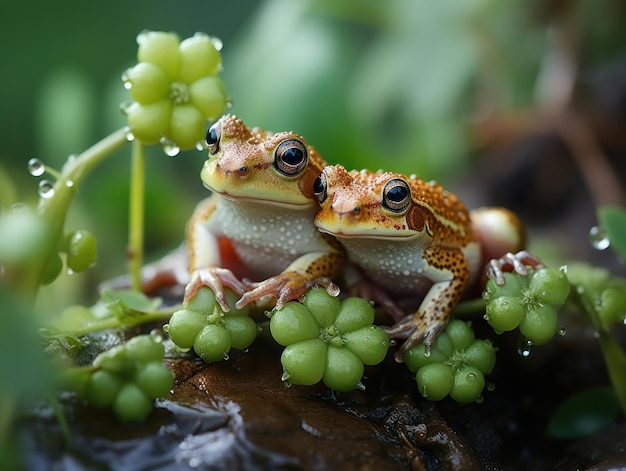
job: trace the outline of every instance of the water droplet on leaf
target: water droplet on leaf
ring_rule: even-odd
[[[45,166],[41,160],[37,158],[33,158],[28,161],[28,167],[29,173],[33,176],[38,177],[44,174],[45,170]]]
[[[593,226],[589,231],[589,239],[592,247],[598,250],[603,250],[607,249],[610,245],[610,241],[604,232],[601,228],[597,226]]]

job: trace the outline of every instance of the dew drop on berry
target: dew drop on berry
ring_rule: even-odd
[[[200,140],[198,142],[197,140],[195,147],[197,150],[202,152],[202,151],[206,150],[206,145],[204,141]]]
[[[38,193],[40,197],[45,198],[50,198],[55,195],[54,194],[54,187],[53,183],[49,180],[41,180],[38,186]]]
[[[565,327],[561,327],[558,331],[558,335],[561,336],[565,336],[566,334],[566,329]]]
[[[66,180],[65,182],[65,186],[68,188],[72,188],[74,185],[74,181],[72,180]]]
[[[180,147],[176,145],[176,143],[164,137],[160,138],[160,143],[162,147],[165,154],[171,157],[175,157],[176,156],[180,153]]]
[[[340,294],[340,290],[339,286],[331,282],[326,288],[328,295],[332,297],[336,297]]]
[[[356,385],[355,388],[359,390],[364,391],[366,388],[364,384],[363,384],[360,379],[359,381]]]
[[[228,352],[224,352],[222,356],[223,360],[225,361],[229,360],[230,357],[229,356]]]
[[[522,336],[520,336],[518,347],[517,351],[519,355],[525,358],[530,356],[531,352],[532,342],[526,338]]]
[[[131,89],[133,85],[131,79],[130,80],[130,75],[128,71],[126,71],[122,73],[121,79],[123,83],[123,85],[126,90],[130,90]]]
[[[287,383],[287,380],[288,382],[290,376],[288,372],[287,371],[283,371],[283,373],[281,377],[281,381]]]
[[[37,177],[42,176],[45,171],[45,166],[41,160],[37,158],[33,158],[28,161],[28,167],[29,173],[33,176]]]
[[[602,229],[597,226],[593,226],[589,231],[589,239],[592,247],[598,250],[603,250],[607,249],[610,245],[610,241]]]
[[[68,267],[66,271],[67,275],[74,275],[74,270],[72,270],[72,269]]]
[[[128,111],[133,104],[133,102],[131,101],[126,101],[121,103],[120,102],[119,108],[121,112],[125,115],[129,114],[128,113]]]

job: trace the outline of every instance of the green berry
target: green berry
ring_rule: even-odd
[[[438,401],[447,396],[450,392],[454,383],[455,374],[452,368],[444,363],[430,363],[423,366],[416,372],[416,380],[420,394],[425,398],[432,401]]]
[[[159,67],[153,64],[146,62],[140,62],[130,69],[127,70],[123,77],[127,88],[130,86],[129,92],[132,98],[136,101],[142,104],[148,104],[167,97],[170,84],[170,80],[164,71]]]
[[[106,407],[113,403],[122,385],[122,381],[116,374],[103,370],[96,370],[90,377],[86,384],[84,392],[88,402],[97,407]]]
[[[305,385],[312,385],[317,383],[321,380],[324,373],[328,349],[328,347],[320,338],[313,338],[288,345],[283,352],[281,356],[281,361],[284,372],[284,380],[290,384]]]
[[[157,144],[164,135],[168,132],[172,115],[172,102],[168,99],[164,99],[144,105],[134,102],[124,110],[128,119],[128,123],[135,137],[146,144]]]
[[[472,366],[467,366],[467,365],[455,372],[453,385],[449,393],[450,397],[458,403],[464,404],[478,401],[485,384],[484,377],[480,370]]]
[[[44,271],[42,275],[41,284],[46,285],[52,283],[59,275],[62,270],[63,266],[63,262],[59,254],[56,252],[51,255],[46,264]]]
[[[109,350],[99,354],[93,362],[94,366],[102,369],[114,374],[121,375],[127,371],[129,367],[128,359],[124,345],[119,345]]]
[[[151,411],[153,406],[153,400],[149,397],[134,383],[125,383],[121,388],[114,400],[113,404],[113,408],[117,416],[124,422],[139,422],[144,420]]]
[[[604,326],[608,328],[611,324],[616,323],[624,322],[624,318],[626,311],[626,295],[623,290],[613,287],[609,287],[601,292],[598,314]]]
[[[95,236],[87,230],[77,230],[69,235],[67,242],[67,258],[66,262],[68,267],[75,272],[81,272],[95,264],[97,257],[97,242]]]
[[[173,386],[173,373],[159,362],[151,362],[141,366],[134,380],[138,387],[148,396],[154,399],[167,396],[170,390]]]
[[[236,349],[243,350],[249,347],[257,336],[257,324],[249,317],[241,315],[237,315],[235,316],[226,316],[224,319],[224,326],[231,338],[231,347]]]
[[[325,367],[322,379],[327,386],[335,391],[346,392],[353,390],[362,378],[364,370],[363,363],[356,355],[346,348],[338,348],[331,345],[328,348]]]
[[[306,340],[316,338],[320,333],[320,327],[306,307],[298,302],[293,301],[287,303],[279,310],[275,311],[272,315],[270,322],[270,331],[273,338],[281,345],[286,346]]]
[[[508,296],[501,296],[488,301],[486,308],[486,318],[491,327],[498,333],[515,329],[520,323],[525,314],[525,309],[519,298]]]
[[[196,311],[205,315],[209,315],[212,314],[216,304],[216,298],[212,289],[206,286],[201,286],[196,292],[192,298],[186,300],[184,307],[190,310]]]
[[[495,349],[490,341],[477,339],[469,347],[465,349],[464,354],[465,362],[470,365],[476,368],[484,374],[488,374],[491,373],[495,365],[496,358],[495,353]]]
[[[567,276],[563,270],[559,270],[547,267],[536,271],[532,275],[529,284],[530,293],[541,303],[553,306],[561,306],[565,301],[569,293],[570,285]]]
[[[505,281],[503,285],[498,285],[494,280],[490,278],[487,283],[484,295],[485,299],[489,301],[502,296],[517,297],[521,296],[523,289],[525,289],[526,279],[520,280],[520,278],[525,278],[512,273],[504,272],[503,275]]]
[[[557,316],[554,307],[546,305],[539,305],[529,309],[519,325],[520,332],[535,345],[541,345],[550,341],[557,331]]]
[[[341,302],[335,323],[336,328],[342,333],[350,332],[368,326],[372,325],[375,316],[374,309],[370,302],[362,298],[356,297],[350,297]]]
[[[452,344],[453,348],[459,350],[463,350],[470,346],[474,340],[474,333],[467,323],[460,320],[455,319],[450,321],[446,327],[445,331]]]
[[[192,104],[181,104],[173,106],[171,117],[170,128],[168,136],[176,145],[182,149],[189,149],[194,148],[199,140],[199,136],[203,136],[205,124],[205,119],[200,110]]]
[[[159,362],[163,359],[164,353],[164,347],[162,343],[157,341],[149,335],[139,335],[129,340],[124,346],[128,359],[143,363],[147,363],[155,361]]]
[[[426,355],[426,349],[425,344],[421,343],[410,349],[405,356],[405,363],[410,371],[416,372],[422,367],[431,363],[442,363],[448,360],[454,350],[452,343],[445,330],[437,338],[428,355]]]
[[[221,54],[216,48],[210,37],[204,34],[197,34],[189,38],[184,39],[180,44],[179,49],[181,58],[179,79],[187,83],[193,83],[201,77],[217,74],[221,60]]]
[[[196,337],[193,346],[196,353],[207,363],[218,361],[223,359],[231,347],[231,337],[227,330],[221,326],[213,324],[209,324],[204,327]]]
[[[305,295],[302,303],[309,311],[320,326],[329,326],[335,322],[340,304],[340,300],[336,297],[330,296],[324,288],[314,288]]]
[[[148,31],[140,33],[137,37],[138,46],[138,62],[147,62],[155,65],[162,69],[170,79],[176,78],[179,73],[181,58],[179,47],[179,37],[172,33]]]
[[[198,79],[189,86],[190,101],[202,114],[206,120],[212,120],[219,116],[223,111],[227,104],[228,100],[225,88],[223,82],[220,78],[212,76],[206,76]]]
[[[389,338],[382,328],[371,325],[342,335],[346,346],[344,347],[348,349],[358,357],[360,361],[366,365],[374,365],[380,363],[386,356],[389,346]]]
[[[206,324],[206,315],[194,310],[188,309],[181,309],[173,313],[167,327],[167,332],[174,343],[181,348],[190,348],[192,347],[196,337],[200,331]]]

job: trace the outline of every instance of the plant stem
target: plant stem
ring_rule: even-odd
[[[621,406],[623,413],[626,414],[626,356],[612,336],[606,331],[599,330],[600,340],[606,365],[613,388],[616,395]]]
[[[131,161],[131,174],[129,208],[129,240],[127,252],[128,262],[128,268],[131,280],[131,288],[136,291],[141,291],[142,286],[141,271],[143,260],[144,224],[144,202],[145,180],[145,149],[143,144],[138,140],[134,140]]]

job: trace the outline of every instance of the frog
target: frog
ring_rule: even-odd
[[[212,194],[197,205],[187,227],[188,272],[190,277],[185,289],[185,299],[191,299],[200,287],[207,286],[214,291],[217,301],[225,312],[229,310],[224,288],[229,287],[240,296],[235,305],[238,309],[252,303],[279,308],[289,301],[298,299],[314,285],[319,285],[334,293],[338,290],[332,281],[341,270],[346,255],[341,246],[331,237],[318,231],[313,221],[319,208],[312,186],[326,163],[315,149],[303,137],[292,131],[274,133],[257,128],[250,128],[236,115],[226,114],[207,130],[206,141],[208,155],[200,174],[203,184]]]
[[[405,339],[395,356],[400,363],[407,351],[422,341],[427,352],[449,320],[453,309],[474,284],[492,277],[500,284],[504,283],[503,271],[515,271],[525,275],[527,266],[540,266],[539,260],[524,250],[526,238],[520,219],[512,212],[502,207],[485,207],[470,211],[458,197],[434,181],[425,181],[415,175],[407,176],[393,172],[358,170],[349,171],[340,164],[325,167],[314,183],[314,192],[321,206],[314,223],[320,231],[336,238],[346,249],[350,266],[357,266],[368,283],[371,299],[378,301],[391,315],[395,324],[384,327],[391,339]],[[407,314],[396,300],[409,299],[416,308]]]

